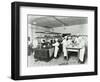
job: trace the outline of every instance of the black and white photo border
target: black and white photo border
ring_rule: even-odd
[[[98,14],[98,8],[95,6],[88,6],[70,5],[52,4],[39,3],[23,2],[12,2],[12,7],[11,5],[12,11],[12,31],[12,56],[11,61],[12,59],[11,69],[12,67],[11,74],[11,78],[15,80],[30,79],[50,78],[63,77],[81,76],[92,75],[97,75],[98,71],[97,60],[98,56],[97,55],[97,43],[98,45],[97,39],[98,35],[97,34],[98,29],[97,28],[98,20],[97,22]],[[73,65],[51,66],[42,66],[28,67],[27,55],[27,15],[30,14],[37,15],[35,14],[42,15],[47,15],[64,16],[73,16],[88,17],[88,62],[87,64]]]

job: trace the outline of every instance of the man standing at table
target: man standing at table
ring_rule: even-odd
[[[59,44],[58,39],[55,39],[56,42],[51,46],[54,46],[55,48],[54,53],[54,57],[56,60],[59,49]]]
[[[80,50],[79,59],[81,63],[84,63],[84,59],[85,51],[85,42],[82,37],[79,38],[80,42],[80,45],[81,49]]]
[[[68,59],[67,51],[66,46],[67,48],[67,36],[65,36],[62,42],[63,47],[64,59]]]
[[[78,47],[80,47],[81,48],[79,54],[79,62],[82,63],[84,62],[85,48],[85,42],[81,36],[79,36],[77,37],[77,41]]]

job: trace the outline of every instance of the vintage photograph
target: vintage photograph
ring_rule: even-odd
[[[97,75],[98,73],[98,65],[97,67],[98,61],[98,52],[97,54],[98,46],[97,48],[98,42],[97,43],[98,33],[98,25],[97,27],[98,20],[97,22],[98,14],[98,7],[94,6],[71,5],[59,4],[41,3],[23,2],[12,2],[11,7],[11,21],[11,50],[11,78],[15,80],[36,79],[46,78],[69,77],[78,76]]]
[[[88,17],[84,17],[68,16],[60,16],[38,15],[28,14],[27,17],[27,52],[27,65],[28,67],[37,66],[46,66],[63,65],[73,65],[86,64],[88,61]]]
[[[82,17],[64,16],[51,16],[31,15],[27,15],[28,26],[27,27],[28,33],[27,38],[28,46],[27,44],[28,53],[27,51],[28,63],[28,67],[33,66],[37,66],[58,65],[62,65],[79,64],[83,64],[87,63],[87,48],[88,40],[87,42],[88,34],[87,36],[88,29],[87,24],[88,26],[88,18],[86,17]]]

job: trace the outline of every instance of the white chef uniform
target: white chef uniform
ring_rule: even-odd
[[[33,41],[33,48],[37,48],[38,44],[38,42],[35,38]]]
[[[63,45],[63,49],[64,57],[67,57],[67,48],[66,50],[67,42],[65,38],[62,42]]]
[[[56,43],[53,44],[54,47],[55,45],[54,56],[56,58],[59,50],[59,46],[58,48],[59,44],[56,39]]]
[[[79,59],[82,63],[84,61],[85,49],[85,41],[81,38],[79,38],[79,47],[81,47],[79,54]]]

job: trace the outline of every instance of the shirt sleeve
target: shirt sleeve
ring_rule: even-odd
[[[55,44],[52,45],[54,46],[59,46],[59,43],[55,43]]]

